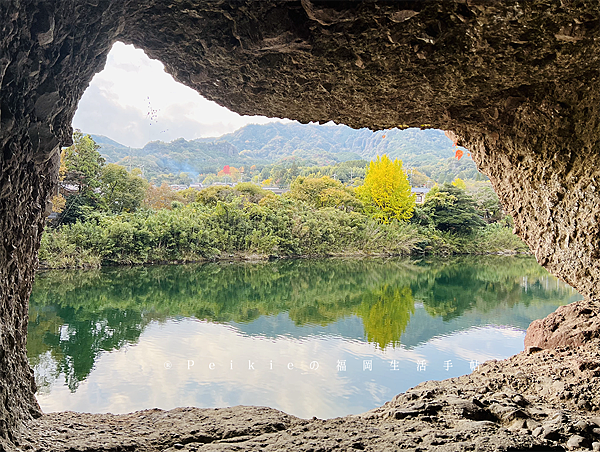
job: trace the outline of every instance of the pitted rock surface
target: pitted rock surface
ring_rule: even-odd
[[[583,300],[568,305],[559,307],[556,311],[545,318],[536,320],[531,323],[527,331],[524,343],[526,348],[531,347],[536,347],[543,349],[571,346],[578,346],[596,338],[600,338],[600,300]]]
[[[534,447],[577,449],[592,447],[600,431],[600,339],[578,347],[519,354],[505,361],[489,361],[469,375],[444,381],[432,381],[421,384],[380,407],[361,415],[325,420],[318,419],[306,420],[290,416],[273,409],[256,407],[238,407],[219,409],[181,408],[169,411],[149,410],[121,416],[72,413],[52,413],[30,422],[25,436],[18,441],[23,450],[86,452],[111,450],[160,451],[341,451],[361,450],[376,451],[402,450],[415,451],[494,451],[523,450]]]
[[[70,140],[70,123],[78,101],[92,76],[101,69],[110,46],[117,40],[135,44],[164,63],[175,78],[217,102],[241,113],[293,118],[302,121],[338,121],[354,127],[386,128],[399,126],[434,127],[452,131],[458,142],[468,147],[480,168],[489,175],[507,210],[516,218],[516,231],[526,240],[541,263],[587,296],[595,294],[600,271],[597,244],[600,233],[596,208],[600,200],[598,165],[600,125],[600,9],[594,0],[470,1],[325,2],[311,1],[223,1],[105,0],[94,2],[73,0],[21,2],[14,0],[1,5],[5,38],[2,48],[2,144],[19,154],[38,153],[36,161],[44,161]],[[24,136],[22,142],[8,143],[17,136]]]
[[[151,57],[160,59],[175,78],[215,101],[240,113],[285,117],[304,121],[338,121],[354,127],[436,127],[451,131],[457,142],[468,147],[480,169],[488,174],[506,210],[515,217],[515,230],[529,245],[539,262],[590,299],[597,295],[600,281],[600,185],[600,9],[597,0],[475,0],[385,1],[248,0],[3,0],[0,4],[0,306],[0,446],[10,449],[21,421],[40,414],[33,395],[34,385],[25,350],[27,307],[49,195],[56,189],[59,147],[71,144],[71,123],[77,104],[93,75],[101,70],[112,44],[118,40],[143,48]]]

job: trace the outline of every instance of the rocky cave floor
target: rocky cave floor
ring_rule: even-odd
[[[381,407],[362,414],[333,419],[300,419],[270,408],[243,406],[221,409],[178,408],[170,411],[148,410],[125,415],[99,415],[68,412],[47,414],[30,422],[17,443],[22,451],[99,451],[300,451],[365,450],[454,451],[587,450],[600,451],[600,339],[596,336],[582,344],[543,350],[534,346],[506,360],[486,362],[471,374],[443,381],[427,381],[399,395]]]

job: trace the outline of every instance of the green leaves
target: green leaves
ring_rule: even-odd
[[[111,163],[101,168],[99,188],[101,197],[101,205],[102,209],[112,213],[129,212],[133,212],[139,208],[146,195],[148,184],[145,180],[140,177],[131,175],[124,167]]]
[[[363,206],[362,202],[357,198],[353,189],[345,186],[339,181],[326,176],[318,178],[310,177],[297,177],[292,184],[290,191],[287,196],[297,200],[303,201],[315,208],[332,207],[341,209],[346,211],[361,210]]]
[[[445,184],[441,187],[432,189],[428,194],[422,209],[420,221],[430,221],[437,230],[461,234],[469,234],[478,228],[484,226],[485,224],[476,208],[473,200],[463,189],[451,184]]]
[[[78,186],[79,194],[90,197],[94,197],[94,189],[99,186],[99,178],[101,167],[104,165],[105,161],[98,151],[99,148],[89,135],[83,135],[80,130],[75,130],[73,137],[73,145],[67,148],[63,149],[61,159],[66,171],[64,173],[64,182]]]
[[[98,147],[91,137],[76,130],[73,136],[73,145],[61,151],[61,167],[59,173],[59,177],[62,183],[61,194],[66,197],[65,206],[61,214],[60,223],[71,223],[88,218],[93,211],[105,211],[113,213],[132,212],[139,208],[145,196],[148,185],[146,181],[139,176],[128,173],[124,167],[114,164],[105,165],[105,161],[98,151]],[[72,188],[76,188],[75,194]]]

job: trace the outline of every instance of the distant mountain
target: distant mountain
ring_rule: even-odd
[[[149,180],[159,180],[161,175],[176,174],[186,172],[194,179],[200,174],[215,173],[227,165],[238,167],[247,165],[260,164],[264,165],[271,162],[265,161],[259,161],[240,155],[239,150],[228,142],[217,138],[210,141],[193,140],[189,141],[181,138],[168,143],[157,141],[149,142],[142,148],[130,148],[122,145],[104,136],[92,135],[93,140],[100,146],[100,152],[109,163],[117,163],[126,167],[143,168],[144,173]]]
[[[441,130],[429,129],[422,130],[413,128],[404,130],[395,129],[374,132],[368,129],[355,129],[342,125],[290,124],[270,123],[263,125],[248,125],[232,133],[224,135],[218,139],[230,142],[245,155],[275,161],[290,155],[310,156],[315,153],[324,153],[332,155],[339,161],[362,159],[370,160],[379,155],[386,154],[391,157],[402,159],[406,167],[447,158],[454,154],[452,143]]]
[[[100,147],[100,151],[107,161],[113,163],[121,159],[123,155],[128,155],[128,147],[121,144],[107,137],[100,135],[91,135],[93,139]]]
[[[453,158],[454,154],[453,144],[442,131],[433,129],[394,129],[374,132],[368,129],[356,130],[343,125],[326,125],[275,122],[262,125],[250,124],[236,131],[217,138],[204,138],[188,141],[182,138],[168,143],[157,141],[148,143],[141,149],[128,148],[104,136],[91,135],[100,146],[100,151],[108,161],[134,167],[143,167],[148,179],[159,178],[161,174],[178,174],[184,171],[194,178],[201,174],[215,173],[225,165],[248,167],[254,165],[260,168],[266,165],[293,158],[310,165],[329,165],[350,160],[369,160],[384,154],[402,160],[405,168],[416,168],[435,179],[453,177],[459,174],[474,177],[477,173],[474,163],[467,155],[460,162]]]

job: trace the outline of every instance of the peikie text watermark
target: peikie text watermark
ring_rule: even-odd
[[[321,364],[316,360],[309,361],[307,366],[305,362],[296,364],[292,361],[274,363],[274,360],[262,361],[257,361],[250,359],[246,361],[238,360],[230,360],[226,363],[218,363],[213,361],[207,362],[197,362],[193,359],[189,359],[185,361],[186,370],[193,370],[204,367],[211,371],[219,369],[227,369],[231,371],[247,370],[248,371],[267,371],[274,370],[274,366],[282,366],[288,370],[301,369],[315,371],[322,368]],[[353,366],[352,370],[360,369],[361,364],[354,363],[348,364],[347,359],[339,359],[331,369],[339,373],[346,372],[349,370],[349,366]],[[428,368],[437,365],[424,360],[418,360],[416,363],[416,372],[426,372]],[[392,359],[387,361],[387,368],[391,371],[400,371],[402,368],[400,360]],[[375,369],[373,360],[362,360],[362,372],[371,372]],[[454,367],[452,360],[446,360],[436,364],[447,372]],[[476,360],[467,361],[471,372],[478,370],[480,366],[480,362]],[[164,369],[172,369],[174,364],[170,361],[164,361]],[[178,362],[180,368],[182,363]]]

